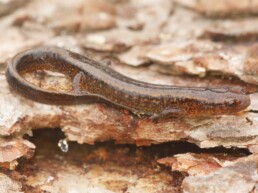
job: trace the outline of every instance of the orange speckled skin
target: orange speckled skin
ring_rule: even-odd
[[[9,85],[22,95],[33,100],[44,103],[53,104],[62,104],[62,105],[83,103],[102,102],[120,107],[125,108],[135,113],[140,113],[152,116],[201,116],[209,116],[227,114],[234,114],[248,107],[250,103],[249,95],[247,95],[235,87],[229,88],[213,88],[185,87],[180,87],[165,85],[156,85],[138,81],[124,76],[108,67],[90,59],[89,57],[83,56],[67,50],[55,47],[38,47],[21,53],[15,56],[8,65],[6,71],[6,75]],[[62,73],[70,77],[73,82],[75,92],[71,93],[45,90],[30,83],[23,79],[21,74],[34,71],[36,70],[50,70]]]

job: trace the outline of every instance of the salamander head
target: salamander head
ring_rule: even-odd
[[[221,115],[234,114],[243,110],[247,108],[250,104],[250,99],[249,95],[245,94],[243,90],[239,87],[231,87],[233,88],[225,89],[211,89],[209,93],[205,96],[209,99],[202,103],[201,105],[200,103],[199,113],[203,116]]]
[[[229,96],[225,98],[224,97],[224,102],[223,104],[226,111],[231,111],[229,112],[235,113],[245,109],[250,105],[250,99],[249,95],[243,94],[229,93]]]
[[[233,88],[225,89],[227,90],[223,93],[220,94],[222,94],[221,97],[218,97],[219,103],[221,103],[221,109],[222,113],[223,111],[226,112],[221,114],[233,114],[243,110],[247,108],[250,104],[250,99],[249,95],[245,94],[244,90],[240,87],[231,87]]]

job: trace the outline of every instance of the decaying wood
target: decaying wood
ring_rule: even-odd
[[[197,176],[193,176],[186,178],[182,184],[183,190],[191,192],[224,192],[257,192],[257,157],[251,157],[250,160],[246,160],[242,163],[235,163],[230,166],[224,167],[219,169],[214,172],[207,175]],[[223,186],[218,187],[218,184],[223,184]]]
[[[0,22],[0,54],[0,164],[1,168],[14,169],[19,162],[21,168],[11,172],[1,171],[0,183],[3,190],[23,191],[29,189],[34,191],[65,192],[69,185],[82,190],[87,183],[88,192],[176,192],[180,191],[191,192],[257,192],[258,150],[258,57],[257,2],[245,0],[239,1],[202,1],[186,0],[182,1],[154,0],[106,1],[102,0],[48,1],[33,0],[22,5],[17,6],[10,1]],[[10,58],[19,52],[38,45],[52,45],[66,48],[82,54],[87,54],[125,75],[145,82],[183,86],[218,87],[242,86],[251,98],[251,105],[243,112],[233,115],[228,115],[206,118],[179,117],[154,121],[148,118],[139,117],[125,110],[119,110],[103,104],[60,106],[40,104],[20,96],[8,87],[4,74],[4,70]],[[86,168],[75,166],[71,158],[85,152],[79,149],[69,156],[54,157],[59,151],[43,148],[44,140],[30,142],[22,138],[33,130],[42,129],[39,133],[43,134],[45,128],[60,128],[64,134],[67,141],[83,144],[93,144],[112,140],[117,144],[130,144],[138,146],[149,146],[153,144],[162,144],[166,142],[183,141],[195,144],[200,148],[198,154],[187,150],[180,152],[180,148],[171,154],[166,154],[169,144],[158,150],[165,153],[155,158],[150,158],[151,162],[167,166],[181,173],[177,183],[170,178],[165,168],[155,173],[157,168],[150,168],[150,162],[140,157],[145,155],[144,149],[136,160],[132,154],[121,153],[116,145],[105,148],[95,149],[79,163],[87,163]],[[27,81],[48,89],[59,89],[71,93],[71,82],[62,75],[47,72],[42,73],[26,74]],[[227,152],[230,148],[243,149],[247,154]],[[28,163],[20,161],[24,158],[31,160],[36,166],[31,171]],[[34,152],[41,148],[44,156],[31,158]],[[223,147],[220,153],[213,152],[206,153],[206,149],[213,149]],[[54,160],[46,165],[48,152]],[[36,168],[45,168],[45,173],[34,174],[40,170]],[[70,178],[77,179],[75,184],[70,184]],[[111,148],[115,149],[115,157],[111,156]],[[93,146],[80,145],[89,150]],[[145,177],[140,178],[138,173],[144,173]],[[98,159],[108,163],[103,166]],[[130,174],[129,169],[138,174]],[[62,161],[64,165],[60,165],[58,158]],[[26,175],[22,179],[18,174]],[[124,161],[118,163],[118,158]],[[132,166],[128,169],[126,163]],[[139,188],[145,184],[146,188]],[[155,180],[150,180],[155,175]]]
[[[215,17],[223,17],[242,16],[247,14],[252,15],[257,15],[258,11],[258,3],[256,0],[250,1],[240,1],[236,4],[234,0],[213,0],[209,1],[201,0],[175,0],[177,3],[184,6],[194,10],[205,15]]]

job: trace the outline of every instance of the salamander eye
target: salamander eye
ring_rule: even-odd
[[[244,94],[245,92],[243,88],[239,86],[234,86],[229,89],[232,93],[240,94]]]
[[[228,97],[230,98],[226,98],[224,101],[224,103],[228,106],[235,106],[240,102],[235,98]]]

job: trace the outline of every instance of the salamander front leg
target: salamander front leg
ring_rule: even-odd
[[[159,114],[154,115],[150,117],[156,124],[160,118],[161,119],[173,117],[178,117],[183,116],[181,115],[185,113],[184,112],[183,110],[176,107],[172,107],[174,108],[165,109]]]

